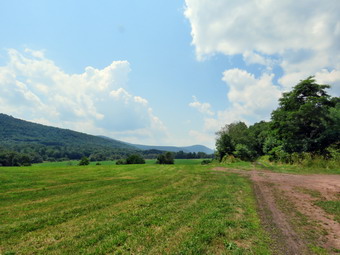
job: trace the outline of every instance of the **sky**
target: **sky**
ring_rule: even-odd
[[[278,107],[278,100],[284,91],[288,91],[301,80],[313,75],[318,83],[331,85],[329,92],[332,96],[340,96],[340,0],[302,0],[298,1],[254,0],[97,0],[60,0],[56,1],[34,0],[13,0],[0,2],[0,112],[22,119],[48,125],[70,129],[95,135],[103,135],[116,139],[137,144],[185,146],[199,144],[214,148],[216,131],[225,125],[239,120],[251,125],[262,120],[269,120],[271,112]]]

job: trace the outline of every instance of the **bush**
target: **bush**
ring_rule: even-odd
[[[229,155],[227,154],[223,157],[221,162],[224,163],[233,163],[240,162],[240,159],[236,158],[232,155]]]
[[[158,155],[156,163],[159,164],[174,164],[174,157],[172,153],[170,152],[165,152],[167,153],[163,153],[159,155]]]
[[[79,166],[89,165],[89,163],[90,163],[88,158],[84,156],[83,156],[80,161],[79,164]]]
[[[206,159],[202,161],[201,164],[202,165],[207,165],[213,162],[211,161],[213,160],[208,160]]]
[[[126,161],[122,159],[120,159],[116,161],[116,165],[121,165],[126,164]]]
[[[116,161],[116,165],[133,164],[145,164],[145,159],[141,156],[137,154],[131,154],[133,155],[129,155],[125,160],[121,159],[120,159]]]
[[[129,155],[126,160],[126,164],[145,164],[145,159],[141,156],[137,154],[131,154],[133,155]]]

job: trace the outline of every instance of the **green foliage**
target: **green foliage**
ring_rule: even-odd
[[[244,161],[252,161],[254,158],[254,152],[247,147],[249,146],[242,144],[237,144],[233,153],[235,156],[236,157]]]
[[[298,152],[310,152],[323,153],[328,146],[335,142],[340,138],[329,135],[327,130],[333,129],[334,123],[330,116],[330,111],[335,105],[326,91],[329,85],[320,85],[316,83],[312,76],[307,79],[302,81],[294,87],[292,91],[287,93],[284,93],[282,98],[279,101],[279,107],[272,114],[272,129],[276,138],[282,142],[283,150],[289,153]]]
[[[261,169],[265,168],[275,172],[291,173],[310,174],[312,173],[317,174],[340,174],[340,170],[339,165],[340,165],[340,161],[330,160],[322,156],[317,155],[309,159],[304,159],[302,154],[297,153],[292,154],[288,154],[290,158],[289,164],[278,160],[274,160],[268,155],[262,156],[257,159],[256,163],[259,167]],[[303,154],[306,155],[311,155],[309,154]],[[309,156],[306,157],[309,158]]]
[[[160,154],[157,158],[157,162],[155,163],[160,164],[174,164],[174,158],[173,153],[169,152],[165,152],[167,153]]]
[[[242,160],[251,161],[260,156],[267,155],[271,161],[276,161],[286,164],[299,164],[307,167],[311,166],[327,168],[339,163],[340,139],[340,98],[329,96],[326,91],[330,86],[317,84],[312,76],[299,83],[289,92],[283,94],[279,101],[279,107],[272,112],[272,118],[270,122],[266,122],[262,121],[253,125],[248,128],[244,122],[238,122],[225,125],[217,134],[216,145],[216,158],[224,163],[231,155]]]
[[[29,155],[15,152],[14,151],[0,150],[0,166],[30,166],[32,160]]]
[[[226,155],[222,158],[221,162],[224,163],[236,163],[241,161],[240,159],[236,158],[232,155]]]
[[[261,122],[255,124],[251,126],[249,126],[249,136],[251,137],[253,145],[252,147],[256,154],[256,155],[261,156],[265,154],[264,147],[267,140],[270,136],[270,122],[261,121]]]
[[[83,166],[91,164],[90,163],[90,162],[88,158],[84,156],[85,157],[82,157],[79,163],[79,166]]]
[[[221,161],[225,155],[231,154],[234,150],[234,146],[231,138],[225,131],[221,130],[222,131],[217,132],[216,147],[217,152],[216,150],[218,160]]]
[[[121,165],[126,164],[126,161],[122,159],[120,159],[116,161],[116,165]]]
[[[243,160],[252,160],[255,156],[256,153],[254,148],[256,144],[255,135],[255,131],[253,136],[248,128],[245,123],[241,122],[236,123],[228,124],[215,134],[217,134],[216,146],[217,152],[217,156],[220,162],[227,155],[232,155]]]
[[[116,165],[134,164],[145,164],[145,160],[141,155],[137,154],[133,154],[129,155],[126,159],[120,159],[116,161]]]
[[[213,160],[208,160],[206,159],[202,161],[201,164],[202,165],[207,165],[213,162],[211,161]]]
[[[131,154],[133,155],[129,155],[126,160],[126,164],[145,164],[145,161],[143,157],[137,154]]]

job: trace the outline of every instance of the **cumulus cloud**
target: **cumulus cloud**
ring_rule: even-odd
[[[218,0],[214,1],[204,0],[186,0],[186,6],[185,15],[191,23],[192,44],[195,46],[197,58],[202,60],[217,53],[228,55],[242,54],[245,62],[252,64],[256,63],[269,67],[275,63],[283,69],[284,74],[279,81],[284,89],[288,89],[299,81],[326,68],[331,71],[340,69],[340,22],[339,18],[340,8],[338,0],[329,0],[325,1],[309,0],[296,1],[290,0],[283,1],[267,0],[252,1],[244,0],[237,1],[227,0]],[[334,86],[338,86],[337,80]]]
[[[208,103],[202,103],[197,100],[196,96],[193,96],[193,100],[195,100],[189,104],[189,106],[196,109],[203,114],[208,115],[214,115],[214,113],[211,109],[211,105]]]
[[[154,115],[148,101],[142,97],[133,95],[126,90],[130,66],[127,61],[114,61],[108,66],[102,69],[98,69],[91,67],[86,67],[84,72],[80,74],[67,74],[52,61],[46,58],[44,52],[27,49],[23,53],[11,48],[8,52],[9,59],[6,65],[0,67],[0,111],[9,114],[28,120],[32,120],[46,124],[69,128],[94,134],[103,134],[122,139],[126,138],[132,142],[140,141],[151,142],[167,136],[167,131],[161,120]]]
[[[249,124],[262,120],[267,120],[270,116],[272,110],[277,107],[279,97],[281,96],[281,92],[279,88],[272,83],[273,76],[272,74],[264,73],[261,77],[257,78],[252,74],[240,69],[235,68],[224,72],[222,80],[227,84],[229,91],[227,94],[230,104],[228,108],[222,111],[218,111],[216,118],[204,118],[204,129],[210,132],[218,130],[227,123],[231,123],[237,121],[243,121]]]

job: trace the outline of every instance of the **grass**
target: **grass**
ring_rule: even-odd
[[[256,168],[261,169],[265,169],[270,170],[274,172],[284,173],[303,174],[340,174],[340,167],[328,168],[326,168],[318,166],[304,166],[297,164],[285,164],[281,163],[271,162],[264,157],[262,157],[257,160]]]
[[[176,161],[176,165],[157,165],[152,163],[144,165],[99,165],[81,166],[45,165],[26,167],[0,168],[0,254],[270,254],[270,241],[267,235],[262,229],[256,210],[254,197],[249,180],[236,174],[210,171],[211,166],[201,166],[199,161]]]
[[[328,213],[333,215],[335,220],[339,223],[340,223],[340,200],[335,200],[333,201],[319,201],[315,202],[315,204],[322,208]]]
[[[239,162],[227,163],[222,163],[217,165],[219,166],[223,166],[223,167],[239,169],[244,170],[250,170],[254,169],[254,164],[252,162],[240,161]]]

